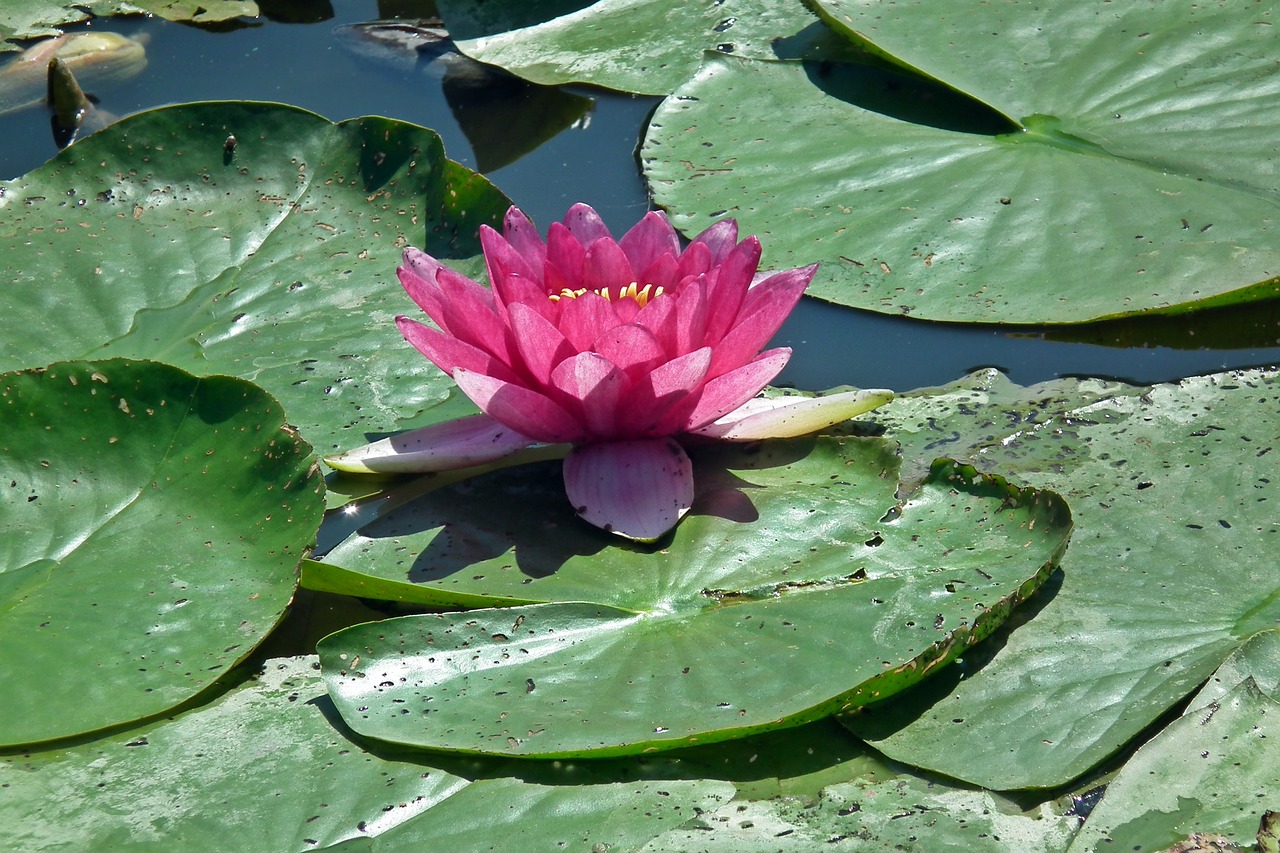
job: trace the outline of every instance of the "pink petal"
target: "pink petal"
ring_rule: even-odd
[[[513,335],[523,364],[535,381],[542,386],[550,383],[553,368],[562,361],[572,356],[576,351],[553,324],[533,308],[523,303],[517,303],[510,306],[510,317]]]
[[[621,247],[612,238],[606,237],[593,242],[587,249],[584,257],[582,286],[589,290],[599,290],[610,289],[609,298],[616,299],[619,290],[627,287],[636,280],[631,265]]]
[[[507,327],[496,311],[492,292],[468,278],[448,269],[442,269],[436,277],[441,289],[444,317],[450,333],[461,340],[488,351],[508,365],[513,363],[510,350]]]
[[[594,436],[605,438],[618,436],[618,413],[619,403],[629,386],[625,374],[603,356],[594,352],[583,352],[563,361],[553,370],[551,380],[554,387],[577,404],[574,412]]]
[[[594,209],[584,203],[578,203],[570,207],[563,221],[564,225],[568,230],[581,244],[584,248],[591,245],[601,238],[613,239],[607,227]]]
[[[593,342],[590,349],[601,354],[617,367],[630,375],[637,375],[641,372],[647,372],[660,362],[667,360],[666,354],[653,333],[642,325],[627,323],[608,330]]]
[[[670,435],[683,431],[689,413],[696,404],[698,397],[692,394],[703,382],[712,357],[711,348],[703,348],[668,361],[636,380],[620,414],[620,421],[627,425],[630,435]]]
[[[715,358],[709,373],[713,377],[729,371],[748,361],[767,344],[783,323],[808,285],[816,266],[777,274],[765,280],[748,292],[735,325],[716,344]]]
[[[675,276],[677,283],[691,276],[703,275],[711,269],[713,262],[713,255],[711,249],[705,244],[701,242],[693,242],[683,251],[678,262]]]
[[[528,279],[535,279],[545,265],[542,257],[537,258],[536,266],[531,260],[523,256],[501,235],[487,225],[480,225],[479,233],[491,285],[510,275],[518,275]]]
[[[535,440],[556,443],[579,441],[586,436],[584,429],[568,412],[547,397],[535,391],[486,375],[459,368],[452,375],[460,389],[490,417]]]
[[[648,285],[665,290],[674,288],[678,280],[676,276],[677,261],[675,256],[667,254],[660,256],[647,266],[642,269],[636,280],[640,287]],[[640,269],[636,265],[633,259],[633,269]]]
[[[738,408],[756,395],[778,374],[788,361],[791,353],[790,348],[780,348],[766,351],[749,363],[708,381],[703,388],[697,404],[686,419],[684,429],[688,431],[696,430],[722,417]]]
[[[660,338],[669,351],[684,354],[706,345],[706,330],[709,313],[719,307],[712,304],[708,298],[708,290],[706,280],[699,278],[679,288],[675,297],[674,316],[669,326],[668,335]]]
[[[512,205],[507,212],[504,218],[503,234],[514,250],[522,256],[535,273],[541,273],[546,259],[546,246],[534,225],[522,211]]]
[[[436,277],[442,265],[432,257],[415,249],[410,249],[405,251],[405,264],[397,269],[397,275],[403,287],[412,300],[440,327],[447,330],[447,322],[442,322],[445,312],[442,295]],[[412,259],[409,253],[414,253]]]
[[[716,307],[709,318],[706,341],[713,343],[721,340],[738,318],[760,260],[761,248],[758,240],[754,237],[748,237],[730,251],[725,259],[708,274],[708,301]]]
[[[731,441],[750,441],[772,438],[792,438],[817,432],[853,418],[888,402],[893,399],[893,391],[876,389],[845,392],[817,398],[782,397],[769,399],[755,398],[721,418],[692,432],[699,435]]]
[[[546,291],[541,284],[524,277],[510,274],[494,284],[494,292],[498,301],[508,306],[508,318],[510,314],[510,307],[517,303],[525,304],[549,320],[560,313],[554,308],[555,303],[550,300]]]
[[[590,349],[593,342],[597,339],[608,329],[618,324],[613,307],[604,297],[593,293],[588,293],[572,299],[561,299],[559,303],[561,312],[558,324],[560,331],[577,351],[585,351]]]
[[[686,252],[695,245],[704,245],[709,249],[713,264],[721,262],[736,245],[738,232],[736,220],[731,218],[722,220],[714,224],[695,237],[690,246],[686,248]]]
[[[401,316],[396,318],[396,324],[405,339],[442,370],[451,376],[455,376],[455,371],[462,369],[493,376],[506,381],[517,381],[517,377],[508,366],[486,351],[439,330],[435,329],[410,318]]]
[[[362,447],[325,457],[325,462],[336,470],[357,473],[419,473],[445,471],[478,465],[498,460],[532,444],[533,440],[483,414],[479,414],[433,425],[379,440]]]
[[[562,223],[552,223],[548,231],[546,263],[543,276],[543,282],[548,294],[558,294],[565,288],[575,290],[582,287],[583,265],[586,249]]]
[[[673,528],[688,511],[694,499],[693,475],[690,460],[678,443],[668,438],[593,444],[573,449],[564,461],[564,477],[567,496],[578,514],[588,522],[607,531],[642,542],[652,542]]]
[[[657,212],[649,212],[623,236],[619,243],[629,260],[633,270],[643,271],[662,257],[669,257],[673,260],[680,255],[680,244],[678,236],[664,214]],[[650,282],[647,278],[641,285]]]

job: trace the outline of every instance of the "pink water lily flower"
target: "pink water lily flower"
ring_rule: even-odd
[[[571,445],[562,467],[567,496],[579,515],[594,525],[632,539],[651,542],[675,526],[694,501],[692,466],[679,438],[692,435],[736,441],[804,435],[845,420],[892,399],[888,391],[855,391],[818,398],[758,399],[757,395],[788,362],[790,348],[762,349],[781,325],[814,275],[816,266],[757,275],[761,249],[755,236],[738,241],[736,221],[728,218],[710,227],[685,247],[663,213],[651,212],[617,241],[591,206],[576,204],[542,239],[527,216],[513,206],[505,215],[503,235],[484,225],[479,229],[491,287],[487,288],[411,247],[397,273],[405,289],[436,326],[402,316],[395,319],[404,338],[449,375],[484,414],[403,434],[325,459],[335,469],[360,472],[437,471],[488,463],[539,443]]]

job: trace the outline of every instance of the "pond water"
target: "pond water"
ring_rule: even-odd
[[[132,81],[95,93],[102,109],[121,115],[169,103],[214,99],[270,100],[302,106],[336,121],[363,115],[383,115],[429,127],[441,134],[450,157],[472,168],[484,168],[489,178],[544,228],[575,201],[587,201],[620,234],[650,207],[634,152],[656,98],[635,97],[584,87],[567,87],[567,93],[592,100],[584,116],[510,164],[512,139],[527,146],[554,111],[573,105],[563,94],[498,82],[483,84],[448,70],[448,63],[360,52],[340,26],[379,18],[378,3],[340,2],[329,19],[305,23],[267,22],[217,31],[144,18],[102,20],[89,25],[147,39],[148,68]],[[774,343],[794,347],[794,358],[778,382],[812,390],[844,384],[902,390],[945,383],[979,367],[996,366],[1023,384],[1069,375],[1106,376],[1146,384],[1230,368],[1280,363],[1280,312],[1275,308],[1245,308],[1200,317],[1116,323],[1075,332],[936,324],[852,310],[804,299]],[[45,110],[33,109],[0,117],[0,178],[11,178],[37,167],[55,153]]]

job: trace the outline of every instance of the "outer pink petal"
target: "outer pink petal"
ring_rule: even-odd
[[[583,267],[585,248],[561,222],[550,225],[547,237],[547,252],[543,280],[547,294],[557,294],[567,287],[573,291],[582,287]]]
[[[503,233],[513,249],[521,255],[536,274],[540,274],[544,266],[546,258],[546,246],[534,225],[522,211],[513,206],[505,213]]]
[[[731,250],[725,259],[708,274],[708,301],[715,306],[708,319],[707,342],[714,343],[720,340],[735,323],[738,318],[760,260],[761,250],[759,241],[754,237],[748,237]]]
[[[523,303],[516,303],[509,307],[513,335],[523,364],[535,381],[544,386],[550,383],[552,372],[556,365],[575,354],[575,350],[555,326],[535,309]]]
[[[448,327],[445,315],[444,299],[435,276],[443,266],[432,257],[415,249],[410,249],[405,251],[405,264],[397,269],[397,276],[408,295],[436,324],[447,331]],[[410,259],[411,252],[416,254]]]
[[[694,500],[692,464],[680,445],[671,438],[593,444],[576,448],[566,457],[563,468],[567,496],[579,515],[591,524],[624,537],[650,543],[673,528],[688,511]]]
[[[678,236],[664,214],[657,212],[649,212],[623,236],[619,243],[629,260],[633,269],[641,272],[665,255],[673,260],[680,255],[680,244]]]
[[[455,371],[463,369],[496,377],[505,381],[518,381],[516,376],[508,366],[483,349],[478,348],[449,334],[430,327],[410,318],[401,316],[396,318],[396,324],[404,338],[442,370],[456,379]]]
[[[602,355],[594,352],[583,352],[561,362],[552,372],[552,385],[577,404],[574,413],[593,435],[602,438],[609,438],[618,436],[618,405],[630,385],[624,373]]]
[[[509,307],[519,302],[525,304],[549,320],[560,313],[555,308],[555,303],[550,300],[546,291],[541,284],[518,275],[509,275],[494,284],[494,289],[497,300]]]
[[[791,438],[818,432],[860,415],[892,400],[893,391],[874,389],[845,392],[816,398],[784,397],[769,399],[755,398],[721,418],[693,432],[699,435],[731,441],[750,441],[773,438]]]
[[[715,358],[709,373],[714,377],[732,370],[750,360],[773,337],[796,304],[816,269],[816,265],[806,268],[777,274],[763,281],[748,292],[736,323],[715,346]]]
[[[536,265],[516,250],[506,239],[493,229],[486,225],[480,225],[479,234],[491,285],[510,275],[518,275],[528,279],[535,279],[542,271],[544,265],[543,258],[537,258]]]
[[[610,289],[609,298],[617,299],[618,291],[636,281],[631,265],[621,247],[611,238],[605,237],[594,242],[587,249],[584,257],[582,286],[590,290],[602,290],[606,288]]]
[[[724,219],[712,225],[696,237],[686,251],[694,245],[705,245],[710,251],[713,263],[720,263],[737,244],[737,224],[735,219]]]
[[[570,207],[565,216],[563,223],[568,230],[584,247],[588,247],[601,238],[612,238],[611,234],[601,218],[591,206],[581,203],[577,203]]]
[[[379,440],[362,447],[325,457],[325,462],[335,470],[359,473],[383,473],[436,472],[468,467],[498,460],[534,443],[532,439],[519,433],[483,414],[479,414],[433,425]]]
[[[581,425],[564,409],[541,393],[492,377],[460,368],[454,371],[453,377],[459,388],[489,416],[513,429],[538,441],[556,443],[581,441],[586,435]]]
[[[495,309],[493,293],[466,277],[447,269],[442,269],[437,278],[442,293],[444,318],[448,325],[449,332],[461,340],[488,351],[508,365],[513,364],[507,326]]]
[[[696,405],[685,420],[684,431],[696,430],[722,417],[740,407],[758,393],[778,374],[788,361],[791,353],[790,348],[778,348],[763,353],[753,361],[707,382]]]

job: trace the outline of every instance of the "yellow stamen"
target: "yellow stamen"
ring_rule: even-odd
[[[620,288],[617,295],[617,299],[629,298],[635,301],[640,308],[646,306],[650,300],[664,293],[663,287],[647,284],[640,288],[637,282],[633,282],[625,287]],[[574,299],[592,291],[608,300],[612,301],[609,287],[589,291],[585,288],[575,290],[565,287],[559,294],[551,294],[547,297],[555,303],[563,299]]]

